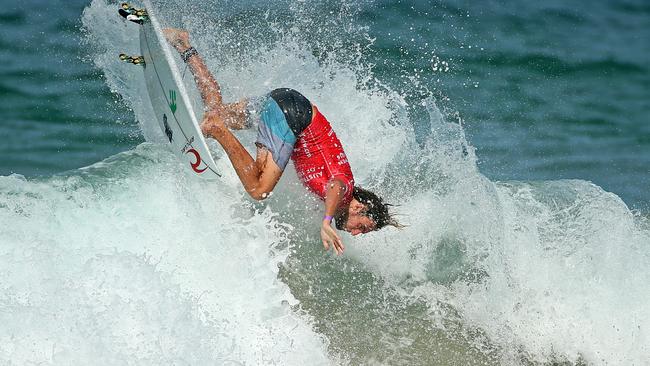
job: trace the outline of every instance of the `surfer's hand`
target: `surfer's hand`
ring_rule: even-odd
[[[320,233],[321,237],[325,250],[329,250],[331,246],[337,255],[342,254],[345,248],[339,236],[336,232],[331,226],[331,222],[328,220],[323,220]]]
[[[164,28],[163,32],[168,42],[180,53],[185,51],[191,47],[189,40],[189,34],[186,30],[173,28]]]

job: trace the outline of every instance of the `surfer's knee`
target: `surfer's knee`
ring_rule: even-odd
[[[269,197],[273,193],[271,192],[265,192],[262,190],[253,189],[247,192],[251,197],[252,198],[257,201],[262,201]]]
[[[256,182],[247,187],[245,187],[248,194],[254,199],[258,201],[264,200],[270,196],[281,174],[281,171],[279,174],[271,172],[270,175],[268,171],[265,174],[264,169],[268,167],[261,167],[263,168],[258,168],[260,173]]]

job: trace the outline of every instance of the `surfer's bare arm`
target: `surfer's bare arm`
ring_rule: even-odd
[[[344,196],[345,190],[345,186],[343,182],[336,178],[335,178],[328,184],[325,202],[325,216],[322,222],[320,234],[325,250],[329,250],[331,246],[335,253],[339,255],[342,254],[345,248],[340,237],[332,226],[330,217],[334,216]]]
[[[215,138],[225,150],[239,178],[248,194],[253,198],[257,200],[261,200],[267,198],[272,191],[282,175],[282,171],[273,160],[271,153],[267,150],[262,148],[258,148],[257,159],[254,160],[229,129],[225,125],[223,117],[218,111],[210,111],[205,114],[204,119],[201,125],[201,129],[206,136]]]

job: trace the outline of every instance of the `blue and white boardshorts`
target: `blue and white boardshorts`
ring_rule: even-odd
[[[261,98],[250,101],[248,106],[249,116],[253,120],[248,123],[258,124],[258,132],[255,144],[259,147],[264,147],[271,153],[274,161],[280,169],[284,170],[290,159],[299,136],[303,130],[310,125],[312,117],[312,105],[307,99],[295,90],[283,88],[275,90]],[[254,113],[259,109],[259,113]]]

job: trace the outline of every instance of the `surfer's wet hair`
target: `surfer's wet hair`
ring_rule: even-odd
[[[366,206],[366,210],[364,214],[375,222],[375,230],[378,230],[386,226],[392,226],[398,228],[403,228],[404,226],[400,224],[389,210],[392,205],[384,202],[382,198],[381,198],[371,191],[355,186],[352,194],[353,198]],[[336,227],[340,230],[344,230],[347,219],[347,210],[345,211],[340,220],[336,219]]]

